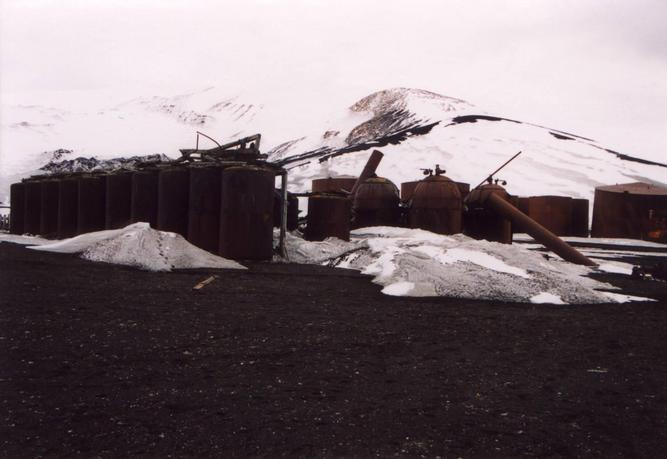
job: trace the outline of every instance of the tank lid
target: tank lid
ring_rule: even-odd
[[[620,193],[626,193],[640,195],[667,195],[667,188],[661,186],[640,182],[633,182],[631,183],[597,187],[596,190]]]

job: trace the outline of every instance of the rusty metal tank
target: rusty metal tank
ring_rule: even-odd
[[[572,198],[564,196],[554,196],[549,195],[545,196],[530,196],[528,203],[528,216],[553,233],[558,236],[566,236],[571,234],[572,216]]]
[[[347,241],[350,237],[351,211],[351,200],[343,196],[323,193],[309,196],[308,201],[308,207],[307,224],[305,232],[305,239],[312,241],[320,241],[330,237],[334,237]]]
[[[40,236],[47,238],[56,238],[58,234],[58,220],[59,190],[59,181],[54,179],[50,179],[42,181],[41,190],[40,217]]]
[[[102,175],[81,176],[78,181],[78,200],[77,223],[77,234],[82,234],[106,229],[105,228],[106,179],[106,176]]]
[[[187,238],[189,242],[203,249],[218,254],[219,239],[220,235],[221,181],[222,167],[211,165],[192,165],[189,170],[188,217],[188,227]]]
[[[10,186],[10,234],[24,234],[25,202],[25,184],[20,182],[19,183],[15,183]]]
[[[158,169],[147,169],[133,172],[132,177],[131,212],[131,222],[148,222],[153,229],[157,226],[158,200]]]
[[[627,238],[649,240],[659,242],[667,242],[667,188],[646,183],[636,182],[632,183],[598,187],[595,191],[591,237]]]
[[[510,197],[506,191],[502,186],[495,184],[485,184],[471,191],[466,200],[466,210],[464,214],[464,222],[465,234],[476,239],[481,239],[508,244],[512,244],[512,232],[511,221],[503,216],[491,210],[482,204],[487,200],[485,195],[493,193],[499,196],[505,201],[510,202]]]
[[[399,193],[397,188],[394,183],[387,179],[382,177],[371,177],[359,185],[354,196],[352,208],[352,228],[357,228],[373,226],[399,226],[401,215],[399,204]]]
[[[572,212],[571,236],[584,237],[588,237],[589,231],[589,200],[573,198],[572,201]]]
[[[69,238],[77,235],[78,205],[78,180],[73,177],[66,177],[59,180],[58,209],[58,226],[57,231],[59,239]]]
[[[408,222],[409,228],[418,228],[441,234],[456,234],[462,232],[462,202],[460,190],[456,183],[443,175],[431,175],[422,180],[415,188],[410,200]]]
[[[344,191],[350,192],[354,186],[358,178],[359,177],[347,176],[339,176],[337,177],[331,177],[316,179],[312,181],[311,190],[315,193],[332,193]]]
[[[287,200],[288,204],[287,215],[287,223],[286,228],[289,232],[295,230],[298,226],[299,203],[297,197],[288,192]],[[275,190],[274,194],[273,205],[274,207],[273,226],[278,228],[281,226],[282,218],[282,201],[281,197],[282,195],[280,190]]]
[[[158,178],[158,206],[157,229],[177,233],[187,238],[188,228],[189,185],[190,175],[188,167],[172,167],[160,170]]]
[[[132,181],[132,173],[128,171],[126,172],[120,172],[108,175],[106,179],[105,223],[105,229],[116,229],[125,227],[131,223],[131,203]]]
[[[417,181],[405,182],[401,184],[401,201],[408,203],[412,197],[416,188],[418,184],[422,182],[421,180]],[[454,182],[457,186],[461,195],[462,201],[467,196],[470,191],[470,184],[462,182]]]
[[[273,252],[273,195],[275,183],[275,172],[269,169],[257,166],[237,166],[224,169],[221,178],[221,200],[219,254],[226,258],[241,260],[268,260],[272,258]]]
[[[41,180],[28,180],[24,182],[25,186],[24,215],[24,232],[28,234],[38,235],[41,229]]]

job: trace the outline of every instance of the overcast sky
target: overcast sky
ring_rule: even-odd
[[[588,1],[584,0],[466,1],[362,1],[322,0],[316,1],[74,0],[0,0],[0,90],[2,95],[42,91],[84,89],[112,89],[130,94],[138,89],[167,95],[210,84],[263,92],[268,90],[296,96],[320,94],[319,102],[347,104],[375,90],[399,86],[420,88],[467,100],[487,111],[589,136],[627,153],[667,161],[667,0]]]

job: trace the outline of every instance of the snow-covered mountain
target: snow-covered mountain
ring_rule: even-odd
[[[287,95],[268,95],[226,94],[224,88],[209,87],[202,90],[166,97],[140,97],[125,101],[108,99],[101,103],[61,100],[57,103],[44,100],[42,104],[3,103],[0,160],[0,202],[8,199],[9,184],[35,172],[49,162],[51,170],[84,165],[92,155],[99,160],[140,155],[163,154],[171,158],[179,157],[179,148],[193,148],[197,130],[224,142],[256,133],[262,133],[261,151],[290,169],[290,188],[294,191],[308,190],[312,179],[331,175],[359,173],[373,148],[379,148],[385,155],[377,173],[399,183],[421,178],[420,169],[440,164],[450,178],[475,184],[519,150],[524,152],[500,174],[511,192],[519,195],[554,194],[592,199],[595,186],[634,181],[645,181],[667,185],[667,166],[634,158],[584,137],[486,112],[465,101],[417,89],[397,88],[376,92],[350,104],[343,101],[325,104],[305,97],[294,101]],[[57,167],[53,161],[70,161]]]

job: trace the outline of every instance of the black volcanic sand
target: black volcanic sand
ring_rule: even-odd
[[[72,256],[35,252],[13,244],[0,243],[0,347],[0,450],[5,457],[63,456],[295,456],[444,456],[448,457],[533,456],[663,457],[667,442],[667,283],[633,280],[625,276],[601,276],[625,284],[626,292],[659,298],[660,302],[580,306],[525,305],[449,299],[408,299],[383,296],[369,278],[351,271],[299,265],[251,264],[249,272],[217,271],[219,278],[198,292],[191,288],[213,271],[154,273],[80,260]]]

